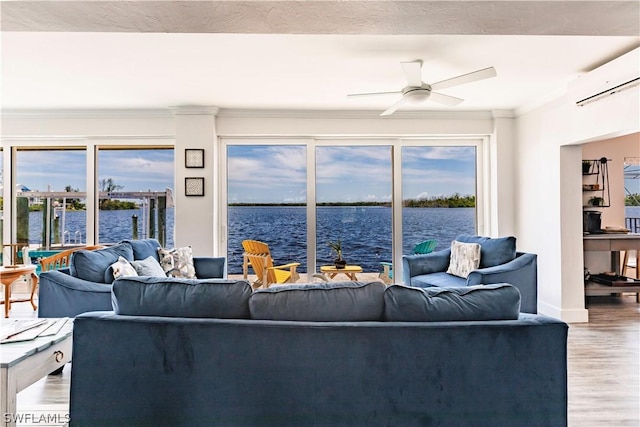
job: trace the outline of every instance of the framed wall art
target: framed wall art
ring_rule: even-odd
[[[185,149],[185,168],[204,168],[204,149]]]
[[[204,177],[185,177],[185,196],[204,196]]]

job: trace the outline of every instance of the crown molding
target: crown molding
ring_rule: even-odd
[[[163,109],[53,109],[49,110],[41,109],[34,110],[20,109],[5,109],[0,113],[0,117],[14,119],[55,119],[68,118],[72,119],[85,118],[173,118],[180,115],[213,115],[217,117],[242,118],[295,118],[328,119],[366,119],[389,120],[409,119],[416,120],[440,120],[444,119],[459,120],[484,120],[499,117],[515,117],[514,110],[466,110],[444,111],[439,110],[415,111],[396,111],[392,116],[380,117],[380,111],[376,110],[310,110],[276,109],[227,109],[209,106],[180,106]]]
[[[244,118],[301,118],[334,119],[375,119],[382,120],[415,119],[421,120],[430,119],[455,119],[459,120],[470,119],[475,119],[480,120],[493,118],[492,111],[402,111],[396,112],[391,116],[380,117],[380,110],[278,110],[255,109],[220,109],[217,117]]]
[[[220,110],[219,107],[209,106],[177,106],[175,107],[170,107],[170,108],[174,115],[212,115],[216,116]]]
[[[0,117],[5,118],[43,119],[60,118],[129,118],[133,117],[140,118],[171,118],[175,116],[171,109],[33,109],[3,109],[0,113]]]

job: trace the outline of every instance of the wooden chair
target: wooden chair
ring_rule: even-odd
[[[635,251],[635,260],[630,258],[630,252],[634,252],[633,250],[626,250],[624,254],[622,265],[622,276],[627,276],[627,270],[630,268],[634,268],[636,273],[636,279],[640,280],[640,270],[639,266],[638,257],[640,255],[640,251]],[[638,294],[639,299],[640,298],[640,294]]]
[[[255,289],[262,286],[267,287],[273,284],[292,283],[299,279],[299,275],[296,270],[300,263],[290,263],[283,265],[274,266],[268,245],[266,243],[254,240],[244,240],[242,243],[244,250],[243,274],[244,278],[248,278],[248,267],[252,268],[257,278],[251,286]]]
[[[412,249],[412,254],[428,254],[434,250],[437,244],[437,240],[431,239],[419,243]],[[385,284],[391,284],[393,281],[393,274],[392,263],[388,262],[380,262],[384,270],[379,274],[379,278],[382,279]]]
[[[71,255],[74,252],[78,250],[94,250],[104,248],[104,246],[98,245],[94,245],[92,246],[76,247],[62,251],[54,255],[44,258],[40,260],[40,272],[59,269],[64,268],[69,266]]]

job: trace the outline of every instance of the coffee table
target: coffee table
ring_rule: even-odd
[[[13,265],[11,266],[4,266],[0,267],[0,282],[4,287],[4,301],[1,302],[5,305],[5,318],[8,318],[12,303],[21,302],[30,302],[35,312],[37,307],[34,301],[34,297],[38,284],[38,277],[35,273],[36,267],[35,265]],[[11,299],[11,284],[24,275],[31,275],[32,287],[29,299]]]
[[[62,367],[71,360],[72,350],[72,340],[73,322],[71,318],[56,335],[40,337],[27,341],[0,344],[0,410],[1,418],[0,425],[7,426],[15,426],[17,411],[17,393],[54,371]]]
[[[357,279],[356,273],[362,273],[362,267],[355,265],[347,265],[343,268],[338,268],[332,265],[325,266],[321,266],[320,269],[321,273],[328,276],[332,280],[337,274],[342,273],[346,275],[350,280],[356,281]]]

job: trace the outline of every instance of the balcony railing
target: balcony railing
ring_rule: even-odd
[[[626,218],[625,219],[625,228],[629,229],[631,233],[640,233],[640,217],[628,217]]]

